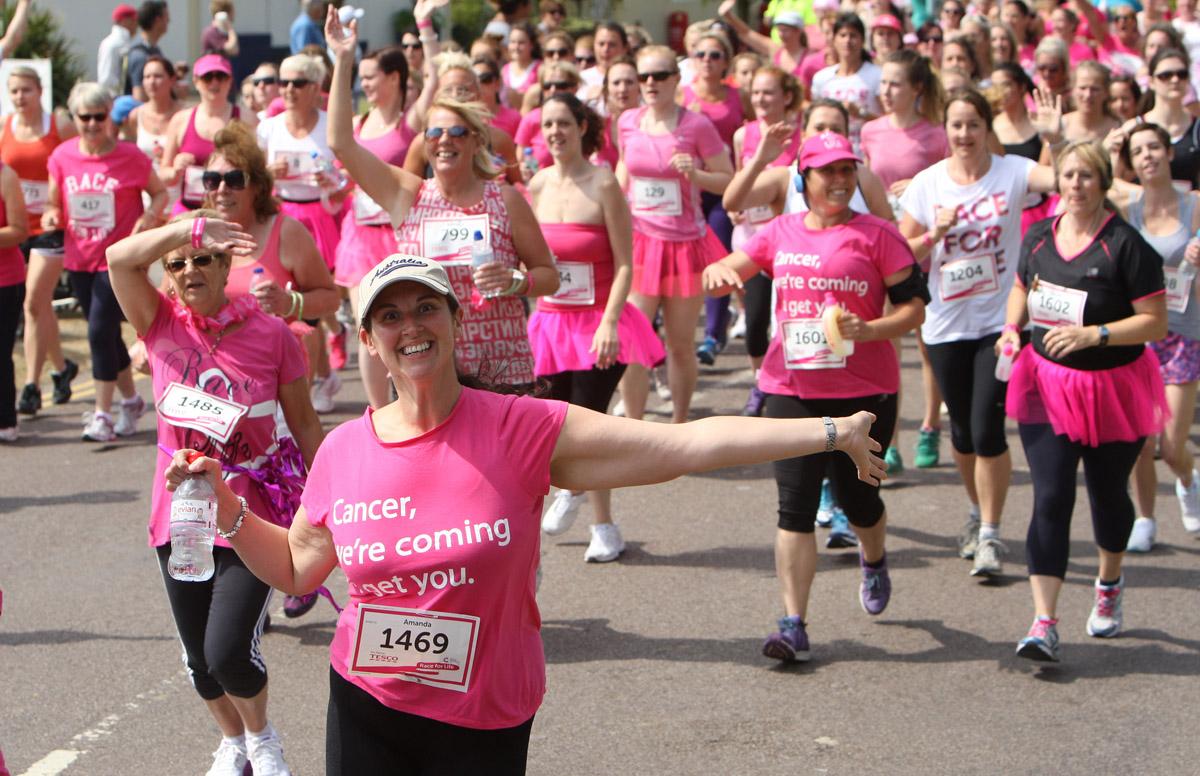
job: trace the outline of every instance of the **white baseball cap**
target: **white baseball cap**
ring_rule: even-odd
[[[374,267],[361,282],[359,295],[360,325],[367,319],[371,306],[384,289],[397,282],[408,281],[419,283],[458,302],[447,273],[439,262],[415,255],[397,253],[389,256]]]

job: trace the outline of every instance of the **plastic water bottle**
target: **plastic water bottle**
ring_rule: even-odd
[[[853,354],[853,343],[844,339],[840,331],[839,322],[843,311],[835,295],[827,291],[824,298],[824,311],[822,315],[823,326],[827,341],[834,356],[842,358]]]
[[[532,148],[526,148],[523,153],[522,167],[527,171],[530,178],[539,171],[539,165]]]
[[[1011,342],[1006,342],[1003,347],[1000,355],[998,359],[994,374],[996,379],[1001,382],[1008,382],[1011,375],[1014,358],[1015,350]]]
[[[471,265],[473,269],[495,261],[494,253],[490,241],[485,239],[481,229],[473,232],[473,241],[470,248],[471,258]],[[477,310],[484,310],[491,304],[489,300],[497,295],[493,293],[484,294],[476,289],[472,293],[472,306]]]
[[[266,282],[265,271],[264,267],[258,266],[253,269],[252,274],[252,278],[250,284],[250,290],[252,291],[259,285]]]
[[[171,504],[170,523],[170,533],[172,549],[168,565],[168,572],[175,580],[199,582],[209,580],[214,574],[213,547],[216,528],[216,495],[205,474],[195,474],[187,477],[174,491]],[[196,451],[189,458],[189,464],[203,455]]]
[[[331,187],[335,190],[342,188],[341,173],[335,168],[332,162],[317,151],[312,151],[310,155],[313,163],[313,173],[320,188],[320,200],[324,209],[332,215],[336,215],[337,207],[330,201],[329,192]]]

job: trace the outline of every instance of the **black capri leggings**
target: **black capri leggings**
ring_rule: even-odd
[[[116,380],[119,373],[130,366],[131,360],[121,334],[123,315],[112,289],[107,271],[94,272],[69,271],[69,279],[73,294],[79,303],[88,322],[88,339],[92,362],[92,377],[96,380],[112,382]]]
[[[560,400],[605,414],[612,397],[626,369],[626,364],[615,364],[607,368],[562,372],[547,376],[550,386],[549,399]]]
[[[997,360],[993,346],[1000,336],[996,333],[980,338],[926,346],[932,368],[950,415],[952,445],[959,454],[975,454],[987,458],[1001,455],[1008,450],[1005,434],[1005,401],[1007,385],[994,377]]]
[[[169,543],[156,548],[161,571],[176,627],[185,651],[185,664],[194,687],[203,700],[214,700],[227,693],[238,698],[251,698],[259,694],[267,684],[267,669],[259,647],[272,589],[252,574],[233,549],[214,546],[215,571],[212,578],[204,582],[187,582],[172,579],[166,569],[172,548]]]
[[[769,345],[769,334],[771,315],[771,281],[768,276],[760,272],[744,282],[745,294],[743,300],[746,318],[745,346],[749,357],[758,358],[765,356]]]
[[[884,505],[877,488],[859,480],[854,462],[841,451],[787,459],[775,462],[774,469],[778,492],[778,528],[801,533],[812,533],[819,504],[822,479],[829,477],[836,502],[841,506],[851,524],[863,528],[870,528],[878,522],[884,513]],[[865,409],[877,416],[869,435],[885,449],[889,446],[896,420],[898,403],[896,393],[844,399],[801,399],[797,397],[769,394],[764,405],[764,416],[774,418],[806,418],[828,416],[846,416]]]
[[[529,739],[534,718],[514,727],[490,730],[466,728],[395,710],[385,706],[364,690],[346,680],[331,667],[329,700],[327,713],[326,776],[359,776],[363,774],[386,774],[390,776],[474,776],[479,773],[494,776],[520,776],[525,774]]]
[[[1134,523],[1135,511],[1127,489],[1128,480],[1142,448],[1144,439],[1133,442],[1110,442],[1092,448],[1071,441],[1064,435],[1056,435],[1049,424],[1019,424],[1019,431],[1033,482],[1034,510],[1027,534],[1027,563],[1030,574],[1064,578],[1068,565],[1070,524],[1076,496],[1076,474],[1080,458],[1083,462],[1086,488],[1090,504],[1095,541],[1101,549],[1114,553],[1124,552]]]
[[[0,287],[0,429],[15,428],[18,422],[15,409],[16,393],[13,354],[18,323],[22,316],[25,293],[25,283],[20,283],[13,285]]]

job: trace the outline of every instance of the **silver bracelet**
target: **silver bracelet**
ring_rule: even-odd
[[[832,452],[836,450],[837,434],[837,430],[832,418],[825,415],[822,419],[824,425],[826,440],[825,452]]]
[[[248,507],[246,499],[239,496],[238,499],[240,503],[240,509],[232,529],[228,532],[223,531],[217,526],[217,533],[222,539],[229,540],[236,536],[242,527],[245,518],[247,514]]]

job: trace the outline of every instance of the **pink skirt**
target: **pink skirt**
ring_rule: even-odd
[[[535,375],[540,377],[570,371],[586,371],[595,367],[596,357],[590,350],[594,334],[605,312],[599,308],[566,312],[537,310],[533,313],[528,322],[529,339],[533,351]],[[636,363],[651,369],[666,359],[664,347],[645,315],[634,305],[627,303],[622,311],[618,324],[619,351],[617,362],[624,364]]]
[[[633,231],[633,268],[632,289],[646,297],[695,297],[702,294],[701,274],[706,266],[721,259],[728,253],[710,227],[702,238],[688,241],[667,241],[637,231]]]
[[[1090,371],[1074,369],[1057,364],[1043,357],[1030,346],[1021,350],[1014,365],[1007,391],[1006,413],[1020,424],[1050,424],[1056,434],[1066,436],[1072,441],[1091,447],[1114,441],[1132,442],[1161,432],[1170,416],[1157,359],[1148,347],[1135,362],[1114,369]]]
[[[334,278],[337,285],[349,288],[357,286],[361,280],[374,266],[387,257],[398,252],[393,230],[390,225],[372,226],[359,226],[351,213],[342,220],[341,235],[337,250]]]
[[[315,240],[318,249],[330,270],[334,268],[339,235],[333,215],[328,212],[320,201],[303,202],[281,201],[281,212],[296,219],[308,230]]]

